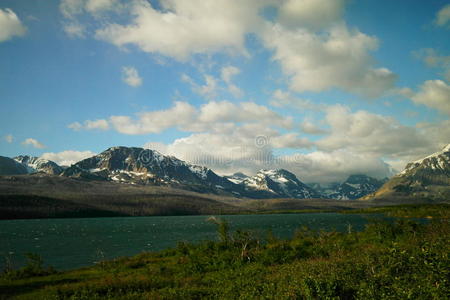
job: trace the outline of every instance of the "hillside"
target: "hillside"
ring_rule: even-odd
[[[180,215],[242,212],[246,209],[230,204],[241,200],[232,198],[223,197],[207,194],[201,194],[167,187],[155,186],[137,186],[98,181],[90,181],[50,175],[42,174],[11,176],[0,176],[0,219],[64,217],[130,216],[155,215]]]
[[[402,172],[392,178],[387,182],[378,190],[374,193],[362,198],[366,200],[388,200],[402,202],[402,201],[437,202],[450,202],[450,143],[440,151],[430,155],[424,158],[408,164]]]

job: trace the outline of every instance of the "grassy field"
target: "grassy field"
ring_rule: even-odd
[[[274,237],[269,231],[265,239],[256,239],[252,233],[243,231],[229,232],[228,225],[219,219],[213,219],[218,229],[218,240],[194,244],[181,243],[175,248],[153,253],[146,253],[133,257],[101,262],[93,267],[64,272],[59,272],[43,267],[39,257],[31,255],[27,266],[19,270],[5,270],[0,280],[0,294],[3,299],[186,299],[212,298],[235,299],[269,298],[285,299],[448,299],[450,295],[450,228],[448,220],[449,206],[445,205],[429,206],[408,206],[385,208],[387,212],[403,215],[419,216],[428,215],[434,218],[425,224],[419,224],[402,217],[395,223],[370,223],[363,232],[353,232],[350,227],[346,233],[313,231],[301,227],[292,239],[282,240]]]

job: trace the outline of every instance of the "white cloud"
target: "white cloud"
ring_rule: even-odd
[[[226,66],[221,69],[221,79],[226,83],[228,92],[232,94],[234,97],[239,98],[243,97],[244,94],[242,90],[233,83],[232,78],[237,75],[241,72],[240,69],[234,66]]]
[[[28,138],[22,142],[23,145],[28,146],[28,145],[33,147],[35,148],[42,149],[46,147],[45,145],[35,139],[31,138]]]
[[[74,38],[84,38],[85,36],[85,27],[81,24],[77,22],[73,21],[72,22],[68,22],[63,25],[63,28],[65,32],[69,37]]]
[[[321,151],[334,151],[340,149],[346,149],[355,153],[368,154],[380,157],[391,156],[400,156],[409,155],[429,146],[429,140],[413,127],[403,126],[399,122],[392,118],[367,112],[362,110],[352,113],[348,107],[338,105],[328,108],[325,120],[331,129],[331,134],[315,142]]]
[[[136,68],[129,66],[122,68],[122,80],[127,84],[133,87],[137,87],[141,85],[142,85],[142,78],[140,77],[138,72]]]
[[[282,116],[264,106],[251,102],[242,102],[237,104],[227,101],[211,101],[197,108],[186,102],[176,101],[173,106],[165,110],[142,112],[137,114],[137,118],[132,118],[129,116],[112,116],[107,120],[86,121],[82,124],[78,122],[71,123],[67,126],[74,130],[79,130],[84,129],[88,130],[95,129],[107,130],[111,126],[117,131],[124,134],[140,134],[159,133],[167,129],[172,128],[187,132],[218,131],[223,131],[237,123],[245,124],[250,123],[258,124],[258,126],[271,127],[275,126],[288,129],[293,127],[293,121],[291,117]]]
[[[26,32],[26,28],[21,22],[17,15],[9,8],[3,9],[0,8],[0,42],[6,41],[16,36],[23,36]]]
[[[172,127],[178,127],[183,128],[192,124],[196,113],[196,109],[188,103],[184,102],[175,102],[174,106],[166,110],[164,110],[138,113],[138,119],[134,120],[128,116],[110,116],[110,122],[117,131],[124,134],[139,134],[158,133]]]
[[[48,152],[41,155],[41,158],[46,159],[53,161],[59,165],[64,166],[69,166],[77,162],[82,160],[93,156],[97,154],[91,151],[81,151],[67,150],[65,151],[55,153],[53,152]]]
[[[330,152],[316,151],[306,154],[296,154],[280,158],[281,166],[289,170],[298,176],[302,181],[309,182],[325,183],[340,182],[344,181],[349,175],[365,173],[364,174],[378,178],[384,178],[390,176],[390,167],[378,157],[364,154],[359,154],[346,150],[338,150]]]
[[[59,8],[64,17],[71,20],[75,20],[77,16],[85,12],[87,12],[93,15],[98,17],[102,13],[113,10],[118,11],[124,8],[120,1],[116,0],[62,0],[60,3]]]
[[[378,40],[374,37],[366,35],[356,30],[350,30],[343,24],[334,26],[327,31],[317,35],[305,29],[288,30],[276,24],[268,26],[263,36],[265,45],[274,50],[273,59],[280,63],[283,71],[290,79],[290,89],[299,92],[309,91],[318,92],[334,88],[339,88],[349,92],[360,94],[369,97],[378,97],[394,86],[396,75],[385,68],[375,68],[373,60],[369,53],[378,48]]]
[[[439,80],[428,80],[423,83],[420,87],[420,91],[411,97],[411,98],[415,103],[422,104],[435,109],[439,110],[439,111],[450,115],[450,86],[443,81]]]
[[[157,53],[180,60],[185,60],[193,54],[213,53],[219,51],[229,51],[246,54],[244,43],[246,33],[251,32],[256,29],[261,20],[258,14],[259,8],[265,5],[267,1],[251,0],[247,1],[231,0],[216,0],[212,6],[209,1],[197,0],[192,0],[188,2],[183,0],[173,0],[160,2],[164,10],[156,10],[148,1],[132,1],[131,10],[133,21],[129,25],[109,24],[97,30],[96,34],[97,38],[107,41],[117,46],[135,45],[144,52]]]
[[[237,67],[233,66],[226,66],[221,69],[221,77],[223,81],[227,83],[231,83],[232,81],[232,77],[239,74],[240,72],[240,71]]]
[[[422,60],[430,67],[437,68],[441,69],[446,80],[450,82],[450,56],[447,56],[441,55],[434,49],[430,48],[426,48],[420,50],[413,53],[416,57]]]
[[[286,92],[279,89],[274,91],[270,104],[275,107],[286,107],[293,108],[300,111],[309,110],[316,111],[320,111],[324,110],[328,106],[321,104],[317,104],[312,101],[308,99],[304,99],[293,96],[290,92]]]
[[[4,140],[8,143],[12,143],[14,139],[13,135],[9,134],[5,136],[4,135]]]
[[[445,26],[450,20],[450,4],[446,4],[441,10],[439,10],[434,21],[436,25],[441,26]]]
[[[120,6],[120,4],[118,0],[87,0],[85,4],[85,10],[89,12],[94,14],[102,12],[111,10],[116,9]]]
[[[109,124],[107,120],[101,119],[97,119],[99,120],[87,120],[83,122],[83,124],[76,122],[69,124],[68,127],[69,128],[75,131],[84,130],[96,130],[94,129],[103,130],[108,130],[109,128]]]
[[[305,133],[315,135],[323,135],[328,133],[328,131],[324,129],[323,129],[316,124],[309,120],[306,120],[302,122],[300,126],[301,130]]]
[[[279,9],[278,20],[283,26],[292,27],[305,27],[316,30],[325,28],[340,20],[343,13],[345,4],[346,4],[347,0],[288,0],[283,3]]]

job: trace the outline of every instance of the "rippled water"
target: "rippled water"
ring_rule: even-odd
[[[216,239],[216,225],[206,222],[207,216],[170,216],[166,217],[128,217],[106,218],[62,219],[47,219],[0,221],[0,267],[3,268],[6,257],[10,259],[16,268],[24,263],[24,254],[28,252],[36,253],[42,256],[45,263],[53,266],[58,269],[68,269],[91,265],[99,260],[134,255],[144,251],[159,250],[174,246],[179,241],[186,241],[193,242]],[[219,216],[228,221],[233,229],[243,229],[253,231],[257,234],[263,235],[270,229],[277,236],[283,238],[291,237],[297,228],[304,226],[315,229],[346,231],[350,223],[354,230],[362,230],[367,222],[367,217],[363,215],[352,215],[329,213],[315,213],[313,214],[283,214]]]

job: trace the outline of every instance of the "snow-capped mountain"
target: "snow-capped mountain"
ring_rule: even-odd
[[[283,169],[271,170],[266,170],[262,169],[255,176],[251,177],[245,175],[241,173],[236,173],[231,176],[226,177],[231,181],[244,187],[245,190],[253,195],[253,197],[282,198],[318,198],[319,194],[315,190],[298,180],[296,176],[288,171]]]
[[[380,188],[387,180],[380,180],[370,177],[366,175],[359,174],[349,176],[344,182],[334,187],[334,190],[329,191],[326,195],[328,198],[342,200],[348,200],[357,199],[367,195],[374,192]]]
[[[206,192],[225,190],[237,190],[236,185],[225,178],[218,175],[208,168],[187,163],[172,156],[166,156],[154,150],[131,147],[112,147],[101,153],[92,157],[83,160],[66,169],[62,174],[63,176],[78,177],[88,179],[107,180],[124,183],[137,184],[175,185],[179,185],[192,190],[208,191]]]
[[[450,198],[450,143],[440,151],[419,160],[409,163],[402,172],[392,178],[375,193],[366,199],[381,198],[404,198],[427,199],[431,201],[448,201]]]
[[[13,158],[14,160],[23,165],[26,167],[28,173],[44,172],[49,174],[58,175],[62,173],[64,169],[54,162],[49,160],[43,159],[38,157],[30,156],[27,155],[23,156],[22,155]]]
[[[200,192],[219,193],[252,198],[315,198],[320,195],[296,178],[294,174],[282,169],[278,170],[261,170],[255,176],[251,177],[238,173],[228,177],[221,177],[208,168],[187,163],[172,156],[166,156],[154,150],[138,148],[118,147],[113,147],[99,154],[81,161],[63,171],[62,176],[77,177],[86,179],[105,180],[122,183],[152,185],[167,185]]]
[[[324,199],[325,198],[340,200],[351,200],[358,199],[376,191],[388,180],[386,179],[380,180],[366,175],[360,174],[356,174],[354,175],[350,175],[345,181],[340,183],[338,182],[325,185],[314,183],[309,185],[320,193]]]
[[[409,163],[405,168],[398,176],[404,177],[417,176],[425,176],[436,175],[440,176],[442,175],[448,177],[450,176],[450,143],[440,151],[426,157],[422,159]]]

